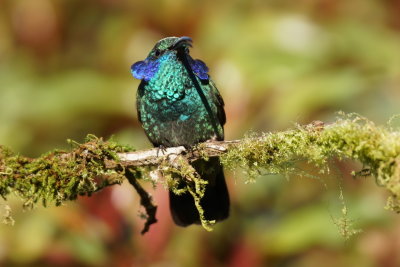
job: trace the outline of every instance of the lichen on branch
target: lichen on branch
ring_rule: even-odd
[[[40,200],[45,207],[50,202],[58,205],[68,200],[74,200],[80,195],[90,195],[107,186],[120,183],[127,177],[138,192],[147,213],[146,230],[155,220],[156,207],[151,201],[150,195],[142,189],[136,179],[150,177],[157,171],[163,174],[158,176],[173,191],[178,193],[183,190],[189,191],[194,198],[195,203],[199,204],[205,184],[190,168],[190,163],[200,158],[206,160],[211,157],[219,157],[224,166],[229,169],[243,169],[248,176],[249,181],[253,181],[260,172],[289,175],[298,171],[296,164],[300,159],[316,166],[322,175],[330,170],[328,162],[332,157],[357,160],[363,164],[363,169],[355,174],[375,176],[377,185],[384,187],[390,192],[387,207],[400,213],[400,132],[387,126],[378,126],[365,118],[354,114],[347,115],[343,114],[334,123],[326,124],[317,121],[305,126],[296,125],[293,129],[284,131],[249,135],[240,140],[226,141],[210,141],[199,144],[191,149],[180,147],[174,147],[163,150],[156,148],[133,152],[131,147],[122,146],[111,140],[105,141],[92,135],[88,135],[86,142],[82,144],[69,140],[72,147],[71,151],[53,151],[35,159],[20,156],[4,146],[0,146],[0,195],[5,199],[11,192],[21,197],[26,207],[32,207]],[[187,188],[177,188],[177,183],[167,177],[182,176],[187,182]],[[203,226],[208,230],[212,223],[202,219]],[[198,205],[198,210],[201,218],[202,208]]]
[[[80,195],[85,195],[89,196],[93,193],[109,185],[118,184],[122,182],[125,177],[124,170],[121,166],[117,166],[113,169],[107,169],[105,166],[105,160],[113,160],[117,162],[119,159],[116,153],[131,150],[131,148],[122,146],[111,140],[105,141],[92,135],[88,135],[85,143],[81,144],[71,140],[67,140],[72,147],[71,151],[64,151],[56,150],[45,154],[40,157],[34,159],[22,156],[13,152],[4,146],[0,146],[0,194],[4,200],[10,193],[14,193],[24,201],[24,207],[33,208],[40,200],[45,207],[49,203],[55,203],[57,206],[68,200],[74,200]]]
[[[328,161],[333,157],[340,159],[351,159],[361,162],[363,166],[362,171],[355,173],[374,177],[378,185],[387,188],[391,194],[388,200],[387,208],[400,213],[400,132],[386,126],[377,126],[371,121],[356,114],[342,115],[333,123],[325,125],[321,122],[314,122],[305,126],[297,125],[294,129],[275,133],[265,133],[260,136],[251,135],[243,139],[243,141],[234,146],[225,154],[221,156],[221,162],[229,169],[243,168],[251,180],[261,169],[267,173],[274,173],[287,175],[298,172],[294,165],[300,158],[316,166],[322,174],[329,171]]]

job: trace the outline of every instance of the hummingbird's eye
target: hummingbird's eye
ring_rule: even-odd
[[[160,56],[161,52],[161,51],[157,49],[155,52],[155,56],[157,57]]]

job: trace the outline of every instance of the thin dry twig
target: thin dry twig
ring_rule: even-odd
[[[128,169],[125,173],[127,178],[129,182],[135,189],[139,195],[141,200],[140,199],[140,204],[145,208],[146,212],[146,221],[143,228],[141,232],[142,235],[149,231],[151,225],[157,222],[156,216],[157,206],[153,204],[151,195],[143,189],[143,188],[138,182],[134,174]]]

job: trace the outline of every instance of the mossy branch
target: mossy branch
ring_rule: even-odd
[[[4,146],[0,146],[0,195],[5,199],[12,192],[24,200],[24,207],[32,208],[40,201],[45,207],[49,202],[59,205],[68,200],[74,200],[80,195],[90,195],[107,186],[120,184],[126,177],[141,197],[141,204],[145,207],[147,214],[144,233],[155,220],[156,207],[152,203],[150,195],[138,184],[137,179],[149,180],[159,182],[163,181],[173,192],[180,193],[173,178],[178,173],[189,185],[184,189],[193,195],[195,202],[199,204],[206,181],[201,180],[189,163],[200,158],[219,157],[226,168],[233,169],[241,168],[248,174],[249,180],[253,180],[260,172],[275,173],[286,175],[297,172],[295,164],[299,159],[305,160],[319,168],[321,174],[329,172],[328,160],[333,157],[353,159],[363,163],[363,169],[354,175],[370,175],[375,177],[377,184],[389,190],[388,208],[400,213],[400,132],[389,127],[377,126],[372,122],[357,115],[343,115],[333,123],[326,125],[321,122],[314,122],[305,126],[295,126],[292,130],[258,135],[252,134],[240,140],[230,141],[211,141],[202,143],[189,150],[182,147],[175,147],[162,150],[157,148],[133,152],[132,148],[120,145],[112,140],[105,141],[90,134],[83,144],[68,140],[72,147],[71,151],[53,151],[35,159],[29,158],[16,154]],[[213,223],[202,219],[203,226],[207,229]],[[197,205],[201,218],[203,213],[201,206]]]

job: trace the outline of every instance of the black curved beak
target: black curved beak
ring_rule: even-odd
[[[188,47],[192,47],[192,39],[189,37],[184,36],[179,38],[178,39],[176,42],[171,48],[176,50],[182,48]]]

